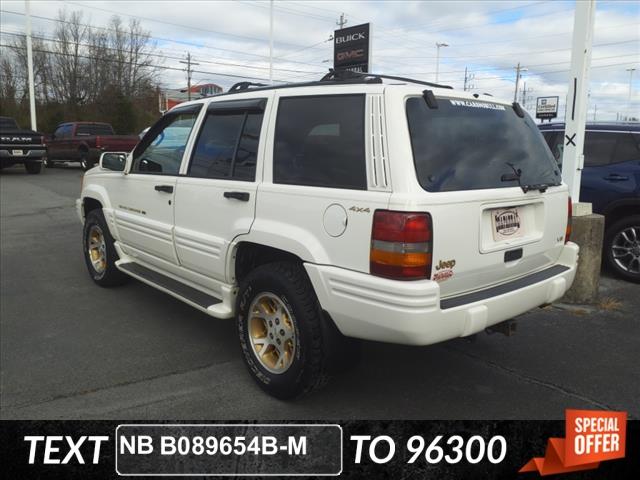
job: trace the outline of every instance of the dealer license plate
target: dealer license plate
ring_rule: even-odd
[[[23,156],[24,154],[24,150],[18,149],[13,149],[12,152],[13,155],[16,156]]]
[[[520,209],[516,207],[511,208],[492,210],[492,231],[494,241],[500,241],[515,238],[522,237],[524,233],[521,221]]]

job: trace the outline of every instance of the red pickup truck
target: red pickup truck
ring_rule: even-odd
[[[58,125],[53,135],[47,141],[47,156],[44,163],[46,167],[52,167],[57,162],[79,162],[85,171],[97,164],[102,153],[111,151],[126,152],[133,150],[140,138],[136,135],[116,135],[111,125],[107,123],[85,122],[69,122]]]

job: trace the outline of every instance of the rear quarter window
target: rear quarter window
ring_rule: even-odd
[[[367,188],[366,173],[364,119],[365,95],[329,95],[309,97],[284,97],[280,99],[275,134],[273,169],[273,183],[363,190]]]

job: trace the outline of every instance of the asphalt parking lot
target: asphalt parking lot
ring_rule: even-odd
[[[81,227],[73,206],[80,189],[81,169],[69,167],[50,169],[39,175],[27,175],[22,168],[4,169],[0,175],[1,288],[0,307],[0,416],[4,419],[263,419],[563,419],[565,408],[628,410],[630,418],[640,418],[640,286],[604,276],[601,301],[597,307],[553,307],[529,312],[520,319],[516,336],[480,335],[473,341],[461,339],[434,346],[417,348],[373,343],[365,343],[360,365],[336,378],[326,389],[298,401],[286,403],[267,397],[250,379],[241,358],[233,322],[213,319],[169,296],[136,281],[115,289],[99,289],[88,277],[81,253]]]

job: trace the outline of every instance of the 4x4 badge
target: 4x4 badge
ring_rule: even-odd
[[[367,207],[359,207],[353,206],[348,209],[351,211],[353,211],[357,213],[370,213],[370,209]]]

